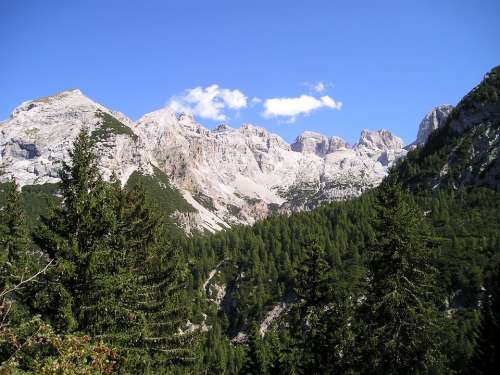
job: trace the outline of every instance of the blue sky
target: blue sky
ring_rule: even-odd
[[[454,104],[477,83],[488,70],[500,63],[500,1],[437,1],[313,1],[216,1],[134,1],[97,0],[81,1],[27,1],[5,0],[0,2],[0,119],[7,118],[13,108],[23,101],[77,87],[91,98],[136,120],[143,114],[169,104],[179,109],[191,109],[201,123],[209,127],[223,121],[235,126],[248,122],[260,125],[280,134],[289,141],[305,129],[342,137],[353,143],[363,128],[373,129],[386,128],[410,143],[414,139],[419,121],[434,106],[447,103]]]

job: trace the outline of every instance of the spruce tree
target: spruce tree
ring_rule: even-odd
[[[13,334],[15,328],[22,320],[27,318],[24,301],[25,297],[25,287],[32,283],[37,275],[36,261],[30,252],[30,247],[25,217],[22,202],[22,198],[17,184],[14,180],[4,185],[7,190],[7,197],[5,205],[0,208],[0,363],[11,356],[15,343],[10,338]]]
[[[22,195],[16,182],[13,180],[3,185],[7,190],[6,204],[0,209],[0,303],[3,307],[0,312],[0,321],[6,322],[8,311],[11,318],[24,307],[25,289],[28,284],[33,282],[32,278],[39,272],[43,271],[43,265],[39,264],[39,257],[34,255],[31,249],[31,244],[24,211]],[[16,301],[15,305],[9,302]]]
[[[323,248],[314,240],[308,240],[303,249],[305,254],[296,271],[297,279],[295,292],[299,300],[292,310],[291,328],[294,341],[292,345],[297,359],[296,369],[300,374],[312,374],[351,373],[353,366],[353,349],[355,334],[355,325],[353,321],[355,297],[354,287],[357,283],[357,271],[348,270],[354,276],[350,277],[343,274],[341,264],[332,265],[326,260],[327,256]]]
[[[56,207],[38,230],[35,238],[40,247],[56,263],[43,281],[34,291],[33,308],[51,322],[59,332],[79,331],[109,343],[120,350],[126,371],[134,373],[160,373],[168,371],[170,365],[191,360],[192,355],[189,347],[193,334],[179,334],[179,327],[187,321],[185,292],[186,270],[181,258],[165,237],[165,226],[148,203],[143,189],[138,187],[130,191],[122,189],[119,182],[105,183],[98,170],[92,141],[86,128],[79,133],[70,153],[71,161],[64,164],[60,173],[62,205]]]
[[[376,215],[374,222],[376,237],[368,250],[368,288],[363,305],[364,313],[362,317],[365,321],[364,334],[361,341],[363,348],[364,372],[372,374],[394,374],[435,373],[440,371],[442,367],[439,344],[440,328],[439,313],[433,298],[435,290],[436,271],[431,264],[431,240],[422,214],[399,186],[385,182],[378,191],[376,198]]]
[[[33,307],[45,315],[58,330],[70,332],[75,330],[88,331],[95,322],[90,319],[90,315],[105,319],[106,315],[100,314],[104,308],[102,300],[96,302],[93,293],[98,290],[105,294],[101,280],[107,273],[107,267],[111,260],[109,242],[113,239],[116,220],[112,208],[112,197],[98,170],[92,141],[87,129],[83,129],[78,135],[70,152],[71,163],[64,162],[59,174],[61,181],[60,185],[61,205],[54,208],[48,218],[42,218],[42,224],[35,234],[35,243],[53,260],[55,265],[48,274],[44,284],[36,293]],[[92,300],[97,303],[91,306]],[[101,311],[94,312],[96,308]]]
[[[296,282],[295,292],[301,303],[302,314],[306,314],[306,310],[310,307],[314,307],[328,303],[329,276],[330,266],[324,257],[326,257],[324,249],[316,240],[308,239],[303,246],[303,258],[296,270],[297,277]]]

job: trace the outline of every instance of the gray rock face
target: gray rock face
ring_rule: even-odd
[[[395,136],[387,130],[380,130],[371,132],[365,129],[361,133],[358,143],[354,145],[354,149],[360,154],[375,159],[385,167],[389,167],[394,161],[407,154],[404,148],[404,143],[401,138]]]
[[[442,105],[435,108],[428,113],[426,115],[419,125],[419,129],[417,135],[414,145],[423,145],[427,140],[431,132],[441,127],[445,122],[454,107],[450,105]]]
[[[188,231],[199,228],[215,231],[233,224],[249,224],[266,217],[274,212],[288,212],[311,208],[323,202],[354,197],[381,182],[391,164],[406,153],[401,140],[385,130],[370,132],[364,129],[357,144],[351,147],[341,138],[324,136],[313,132],[303,132],[291,146],[279,136],[257,126],[246,124],[237,129],[222,124],[211,131],[197,123],[192,116],[185,114],[178,115],[168,107],[145,115],[135,123],[119,113],[108,109],[86,97],[78,90],[71,90],[52,96],[24,103],[15,109],[8,120],[0,124],[0,163],[4,173],[0,179],[16,178],[21,185],[58,182],[57,172],[61,161],[68,159],[68,151],[79,130],[86,125],[92,134],[102,132],[103,114],[121,122],[120,129],[112,131],[97,142],[99,165],[106,179],[115,173],[124,184],[133,172],[152,173],[153,165],[163,171],[188,202],[196,209],[197,213],[175,215]]]
[[[105,114],[117,118],[127,127],[133,127],[132,122],[120,113],[111,111],[87,98],[78,90],[70,90],[55,95],[23,103],[15,109],[8,120],[0,124],[0,162],[4,173],[0,180],[4,180],[11,176],[17,179],[20,185],[58,182],[58,171],[61,161],[68,159],[68,151],[79,130],[85,125],[91,133],[101,127],[103,122],[101,114]],[[99,165],[105,177],[110,177],[114,172],[124,183],[135,169],[148,168],[148,160],[143,152],[144,144],[130,132],[130,134],[111,134],[105,139],[99,139],[98,146]]]
[[[331,153],[344,148],[348,148],[348,145],[342,138],[333,136],[334,137],[327,137],[318,133],[309,131],[305,131],[298,136],[295,141],[291,146],[291,148],[293,151],[305,153],[312,153],[317,155],[323,157],[327,154]]]

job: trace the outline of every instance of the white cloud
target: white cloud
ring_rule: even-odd
[[[322,82],[323,81],[319,81],[315,83],[313,82],[304,82],[303,84],[311,90],[311,92],[314,92],[319,94],[325,92],[327,89],[328,88],[332,86],[331,84]]]
[[[233,90],[222,88],[215,84],[205,88],[201,87],[186,90],[184,95],[171,97],[169,101],[168,106],[177,112],[184,112],[205,118],[220,121],[226,120],[227,118],[223,111],[227,108],[237,110],[247,107],[247,97],[239,90],[235,89]]]
[[[315,84],[313,88],[317,93],[321,93],[321,92],[325,91],[326,87],[326,86],[323,82],[319,82]]]
[[[317,109],[324,107],[339,110],[342,108],[342,102],[336,101],[329,96],[325,95],[318,98],[308,95],[303,95],[293,98],[273,98],[265,100],[263,105],[265,109],[264,114],[263,112],[264,117],[276,117],[280,116],[284,117],[288,117],[290,122],[294,122],[298,115],[306,115]]]

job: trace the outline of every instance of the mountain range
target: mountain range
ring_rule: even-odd
[[[175,202],[169,213],[185,231],[201,230],[216,231],[238,224],[251,224],[274,213],[288,213],[311,209],[325,202],[352,198],[379,184],[395,161],[406,155],[407,151],[426,142],[429,134],[443,124],[452,110],[452,106],[440,106],[428,113],[420,124],[416,141],[405,148],[403,141],[386,130],[362,131],[358,141],[352,146],[339,137],[328,137],[315,132],[305,131],[291,144],[263,128],[248,124],[233,129],[224,123],[211,130],[196,122],[191,115],[184,113],[178,114],[168,107],[146,114],[135,123],[121,113],[105,108],[75,89],[22,103],[14,110],[9,118],[0,124],[0,152],[2,171],[1,182],[14,177],[21,186],[55,184],[59,181],[58,172],[62,161],[68,159],[72,142],[82,127],[87,127],[95,141],[101,171],[107,180],[113,176],[126,185],[132,179],[146,179],[157,186],[158,196],[167,191]]]

